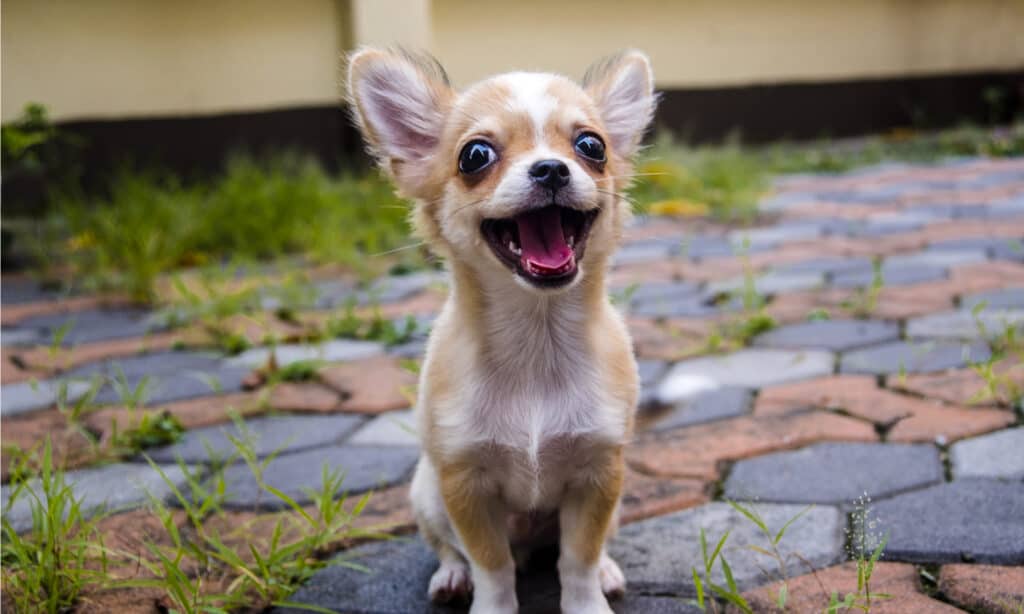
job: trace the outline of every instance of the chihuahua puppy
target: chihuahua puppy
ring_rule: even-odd
[[[397,186],[399,193],[415,202],[413,217],[417,232],[448,261],[452,277],[450,295],[433,328],[421,374],[417,412],[422,452],[411,487],[411,498],[421,533],[437,554],[441,564],[429,582],[428,595],[437,602],[472,596],[471,613],[516,613],[514,550],[539,542],[546,527],[557,526],[562,611],[568,614],[611,612],[606,597],[624,592],[625,577],[605,551],[605,542],[615,525],[624,472],[623,448],[631,436],[639,380],[627,329],[608,299],[604,276],[630,210],[621,195],[631,176],[631,161],[656,106],[651,68],[644,54],[631,50],[591,67],[581,84],[553,74],[519,72],[499,75],[457,92],[435,60],[401,51],[367,48],[350,56],[347,86],[352,110],[372,153]]]

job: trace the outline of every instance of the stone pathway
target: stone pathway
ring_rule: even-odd
[[[762,204],[763,224],[738,230],[698,221],[638,219],[614,262],[612,294],[627,316],[640,362],[643,389],[636,441],[630,445],[622,527],[610,546],[631,586],[616,612],[694,612],[691,567],[700,566],[700,529],[713,541],[730,532],[725,551],[738,586],[758,611],[770,611],[779,579],[774,562],[746,546],[770,547],[756,526],[723,501],[728,498],[755,507],[773,532],[812,503],[781,540],[793,611],[820,611],[828,602],[822,587],[845,594],[857,585],[848,541],[855,501],[867,495],[874,539],[890,535],[875,587],[894,596],[876,611],[995,612],[1024,600],[1024,420],[1020,403],[1024,370],[1005,330],[1024,331],[1024,161],[966,159],[930,166],[884,165],[833,176],[784,177]],[[247,465],[238,458],[233,441],[249,439],[253,457],[266,464],[262,479],[306,505],[321,483],[323,466],[342,472],[348,493],[375,492],[364,520],[402,535],[414,530],[404,492],[418,453],[411,407],[416,377],[406,366],[423,352],[422,333],[399,345],[343,339],[303,344],[303,330],[344,304],[377,305],[382,315],[400,322],[409,314],[427,326],[442,303],[444,275],[430,272],[377,280],[367,288],[336,278],[316,279],[319,297],[310,312],[277,321],[273,298],[264,300],[266,328],[280,334],[275,348],[255,347],[235,356],[219,355],[194,328],[167,331],[160,318],[113,298],[53,295],[20,278],[2,278],[2,404],[5,483],[11,470],[10,446],[28,450],[48,435],[86,509],[126,511],[169,494],[169,488],[142,456],[97,468],[54,404],[95,394],[84,425],[101,438],[134,419],[123,392],[142,388],[146,406],[169,411],[189,429],[179,442],[145,452],[178,487],[189,473],[204,480],[223,462],[227,507],[239,514],[284,508],[261,488]],[[426,605],[426,581],[437,563],[420,539],[410,536],[356,547],[337,556],[368,568],[330,567],[316,575],[293,599],[340,612],[463,611]],[[519,578],[524,612],[557,612],[558,589],[549,552]],[[751,319],[740,295],[752,284],[776,326],[751,337],[738,334]],[[257,374],[273,353],[277,368],[316,364],[313,378],[277,382]],[[10,487],[3,486],[4,511],[17,529],[31,522],[24,497],[7,510]],[[258,346],[266,331],[241,328]],[[61,330],[61,348],[44,348]]]

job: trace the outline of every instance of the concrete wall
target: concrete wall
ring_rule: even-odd
[[[17,116],[26,101],[45,102],[56,119],[69,119],[197,114],[331,103],[339,96],[339,57],[345,45],[342,8],[347,4],[331,0],[109,0],[3,0],[0,33],[2,49],[2,116],[5,121]]]
[[[594,58],[623,47],[639,47],[651,55],[659,85],[664,88],[716,87],[781,82],[826,81],[1024,68],[1024,0],[650,0],[567,2],[520,0],[513,2],[481,2],[477,0],[434,0],[432,20],[436,53],[457,82],[467,83],[494,71],[527,67],[580,75]]]
[[[433,50],[458,84],[513,67],[555,70],[578,76],[594,58],[628,45],[643,48],[652,55],[661,88],[680,89],[994,71],[1024,68],[1024,0],[565,0],[554,2],[539,0],[138,0],[5,0],[2,4],[2,118],[15,118],[26,101],[43,101],[58,120],[190,115],[337,104],[341,54],[354,45],[399,43]]]

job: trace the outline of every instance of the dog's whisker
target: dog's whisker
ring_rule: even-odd
[[[481,203],[487,199],[482,198],[458,207],[447,215],[442,221],[442,223],[450,221],[455,215],[459,213],[463,210],[470,207],[477,205]]]
[[[379,257],[407,250],[412,249],[418,248],[426,245],[426,241],[420,241],[415,243],[403,246],[377,253],[369,254],[369,257]]]

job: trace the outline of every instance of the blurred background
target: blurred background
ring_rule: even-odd
[[[708,214],[747,221],[772,172],[839,170],[878,159],[1013,153],[1021,147],[1019,120],[1024,92],[1024,3],[1019,0],[808,0],[566,1],[468,2],[464,0],[184,0],[176,2],[117,0],[7,0],[2,7],[3,220],[5,269],[28,267],[50,279],[73,277],[91,287],[126,287],[140,298],[151,296],[152,277],[168,270],[236,257],[264,258],[289,253],[365,265],[359,255],[391,250],[405,243],[404,211],[371,206],[394,199],[368,165],[341,101],[342,58],[358,45],[399,44],[433,52],[459,86],[504,69],[534,69],[580,76],[592,60],[627,46],[650,53],[663,97],[648,159],[671,177],[636,187],[637,207],[657,212]],[[123,237],[159,235],[130,247]],[[311,229],[311,216],[324,223]]]

